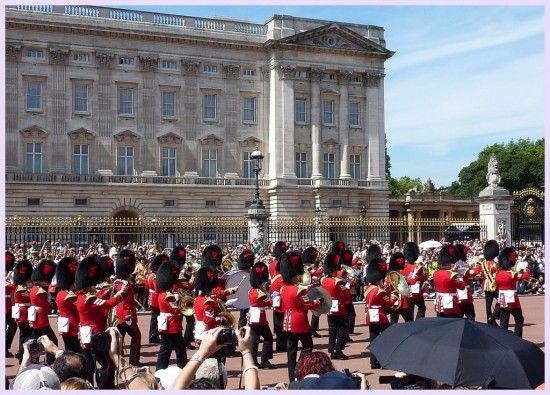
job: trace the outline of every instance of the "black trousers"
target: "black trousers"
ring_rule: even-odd
[[[186,346],[191,345],[194,339],[194,333],[193,333],[195,325],[195,319],[194,315],[189,315],[191,316],[185,316],[186,322],[185,333],[184,331],[183,339]]]
[[[247,325],[247,314],[249,311],[249,309],[245,309],[243,310],[239,310],[238,329]]]
[[[257,357],[258,355],[258,348],[261,337],[263,340],[262,346],[261,361],[262,365],[267,362],[273,358],[273,335],[269,326],[270,325],[251,325],[251,336],[252,346],[251,353],[255,364],[258,365]]]
[[[487,323],[492,325],[496,325],[496,319],[500,319],[500,305],[498,302],[498,292],[496,291],[490,292],[492,291],[485,291],[484,298],[485,296],[486,314]],[[493,300],[497,300],[493,310]]]
[[[48,327],[36,329],[32,329],[32,333],[31,338],[33,339],[37,339],[41,336],[45,335],[56,345],[58,345],[58,340],[53,330],[49,325]],[[54,360],[55,360],[55,356],[48,353],[47,352],[46,359],[46,364],[49,365],[53,364]]]
[[[311,352],[313,349],[313,342],[312,338],[311,333],[296,333],[286,332],[287,346],[288,373],[289,377],[289,382],[294,381],[296,373],[296,367],[298,346],[298,342],[300,342],[302,346],[302,352]]]
[[[186,347],[183,338],[182,333],[179,332],[174,334],[164,333],[160,333],[160,347],[156,366],[156,370],[164,369],[168,367],[172,351],[174,351],[176,355],[177,366],[182,369],[187,363]]]
[[[348,334],[350,334],[354,333],[356,314],[353,302],[345,306],[346,311],[348,320]]]
[[[311,325],[312,332],[317,332],[319,329],[319,316],[312,314],[311,323],[310,327]]]
[[[349,323],[347,315],[342,316],[328,315],[327,317],[329,329],[329,339],[328,350],[329,354],[336,354],[341,353],[345,345],[348,333],[348,329]]]
[[[95,370],[95,376],[96,384],[99,389],[115,389],[115,379],[116,367],[110,356],[108,347],[105,347],[106,341],[104,332],[100,332],[92,336],[92,347],[91,351],[86,351],[87,359],[91,358],[92,364],[92,371]]]
[[[67,350],[82,354],[83,352],[78,336],[74,336],[62,335],[62,337],[64,345],[65,350]]]
[[[369,330],[370,338],[369,342],[372,343],[375,338],[386,329],[390,326],[387,325],[375,324],[370,324],[369,326]],[[379,363],[375,356],[371,353],[370,356],[370,361],[371,367]]]
[[[463,316],[468,319],[470,320],[474,320],[475,322],[475,309],[473,303],[469,302],[465,302],[467,303],[463,303],[459,304],[459,306]]]
[[[5,314],[6,328],[6,350],[5,348],[6,353],[8,352],[11,347],[14,338],[17,330],[17,323],[15,319],[11,317],[11,314]]]
[[[441,313],[436,313],[437,318],[438,317],[449,318],[462,318],[462,314],[463,313],[454,315]]]
[[[417,308],[417,312],[415,320],[425,317],[426,309],[425,301],[424,298],[416,299],[409,298],[411,299],[409,299],[411,314],[410,312],[412,318],[414,315],[414,311],[415,305]]]
[[[389,315],[390,315],[390,324],[394,324],[398,322],[399,318],[399,316],[403,317],[404,322],[409,322],[413,321],[413,316],[412,312],[409,307],[408,309],[401,309],[397,310],[397,311],[392,309],[392,310]]]
[[[130,364],[135,365],[139,365],[141,346],[141,333],[137,324],[137,322],[132,321],[131,325],[124,323],[118,325],[117,327],[123,338],[127,333],[131,339],[129,360]]]
[[[16,355],[20,364],[23,354],[23,344],[30,339],[32,335],[32,331],[28,322],[23,322],[25,323],[17,323],[19,330],[19,348]]]
[[[286,339],[287,333],[282,331],[284,317],[284,313],[274,311],[273,313],[274,329],[274,333],[276,337],[276,345],[275,347],[276,351],[283,351],[287,350],[287,343]]]
[[[511,314],[514,318],[515,323],[514,332],[518,337],[522,338],[523,331],[523,327],[524,319],[521,308],[516,309],[504,308],[500,308],[500,327],[508,330],[510,316]]]
[[[160,341],[158,329],[158,324],[159,308],[157,307],[151,307],[151,314],[149,330],[149,343],[159,343]]]

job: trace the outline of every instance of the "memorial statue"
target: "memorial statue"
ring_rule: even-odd
[[[495,154],[492,154],[489,160],[488,165],[488,169],[486,177],[486,179],[490,187],[494,187],[492,188],[498,187],[501,181],[501,178],[498,165],[498,162]]]

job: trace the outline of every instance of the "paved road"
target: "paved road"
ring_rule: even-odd
[[[352,335],[353,343],[349,344],[344,353],[350,357],[348,361],[335,360],[334,364],[337,369],[347,368],[351,371],[361,371],[368,374],[369,381],[373,389],[389,389],[389,385],[382,385],[378,383],[378,376],[394,374],[392,371],[384,370],[371,371],[368,357],[370,353],[365,349],[368,345],[368,328],[365,324],[364,309],[363,304],[356,304],[357,317],[356,322],[356,333]],[[521,298],[525,319],[524,338],[538,344],[544,351],[544,296],[526,296]],[[274,370],[260,370],[260,378],[262,386],[287,381],[286,353],[276,353],[272,362],[278,368]],[[149,314],[141,314],[139,318],[139,323],[142,334],[142,339],[144,343],[142,347],[141,361],[154,369],[159,346],[147,343],[148,336]],[[229,379],[228,388],[233,389],[238,388],[240,365],[240,358],[228,358]],[[328,329],[325,315],[321,319],[320,334],[325,337],[314,340],[314,349],[326,351],[328,342]],[[485,307],[483,299],[475,299],[477,320],[485,322]],[[8,378],[12,378],[17,370],[17,362],[13,357],[6,360]],[[427,301],[427,316],[434,316],[433,301]],[[11,348],[12,352],[17,349],[17,335]],[[57,327],[55,318],[51,318],[52,329]],[[194,351],[188,350],[188,358]],[[172,363],[175,363],[175,356],[173,356]],[[511,330],[513,323],[513,318],[511,318]],[[129,345],[129,337],[125,340]]]

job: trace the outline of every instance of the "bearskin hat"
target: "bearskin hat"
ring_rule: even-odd
[[[484,252],[483,252],[485,260],[494,260],[499,254],[499,246],[497,241],[495,240],[490,240],[485,243],[484,248]]]
[[[469,249],[466,245],[462,244],[456,244],[457,254],[453,262],[455,263],[459,261],[460,260],[464,262],[466,262],[467,258],[467,255],[469,251]]]
[[[164,292],[172,288],[172,287],[178,280],[180,269],[176,261],[167,261],[162,263],[156,272],[156,280],[157,288],[159,292]]]
[[[329,275],[341,269],[342,259],[342,257],[338,252],[334,251],[330,251],[325,257],[323,265],[324,273],[325,275]]]
[[[217,245],[208,245],[203,251],[201,262],[201,267],[209,267],[218,268],[221,266],[223,257],[221,248]]]
[[[170,261],[170,258],[165,254],[157,254],[153,259],[150,265],[151,271],[156,274],[158,270],[163,263]]]
[[[311,246],[307,248],[302,252],[302,261],[306,264],[315,264],[317,260],[318,255],[318,251],[315,247]]]
[[[276,242],[273,248],[273,256],[277,259],[279,259],[281,255],[287,251],[287,246],[285,242],[283,241],[279,241],[277,242]]]
[[[104,279],[109,277],[115,274],[115,264],[112,258],[108,256],[105,256],[107,255],[99,257],[100,261],[102,270],[101,275],[101,279]]]
[[[420,252],[419,248],[417,244],[413,242],[406,242],[403,248],[403,254],[407,262],[411,263],[415,263],[418,258],[420,254]]]
[[[259,261],[253,265],[250,271],[250,276],[249,280],[252,287],[259,288],[262,283],[269,281],[269,272],[268,267],[264,262]]]
[[[6,257],[5,272],[7,273],[13,270],[15,263],[15,257],[13,253],[9,251],[6,251]]]
[[[506,270],[510,269],[515,266],[517,259],[517,253],[513,247],[506,247],[500,252],[498,260],[498,266],[503,269]]]
[[[332,244],[332,246],[331,251],[338,254],[342,254],[344,251],[346,247],[344,242],[340,241],[337,241]]]
[[[365,281],[370,284],[378,284],[381,280],[385,278],[387,271],[387,263],[383,259],[379,258],[375,258],[371,260],[367,268],[367,272],[365,277]]]
[[[69,290],[75,281],[75,277],[78,264],[77,260],[72,257],[65,257],[58,262],[56,270],[56,287],[61,290]]]
[[[202,267],[197,271],[195,279],[194,286],[195,290],[200,294],[206,295],[210,293],[212,289],[216,287],[218,283],[218,278],[217,269],[210,267]]]
[[[285,282],[291,282],[293,277],[304,273],[304,267],[302,259],[299,253],[295,251],[290,251],[292,252],[284,253],[279,259],[280,273],[282,277]]]
[[[342,254],[341,253],[342,259],[342,264],[346,265],[351,267],[353,259],[353,253],[349,250],[344,250]]]
[[[255,260],[255,256],[253,252],[253,251],[246,249],[241,252],[241,253],[238,259],[238,269],[241,270],[246,270],[250,269],[253,265]]]
[[[396,252],[390,257],[389,268],[392,271],[399,271],[405,268],[405,263],[406,263],[404,254],[400,252]]]
[[[94,286],[100,283],[102,279],[102,265],[100,260],[97,255],[91,255],[81,260],[77,268],[75,279],[75,286],[76,290],[81,290],[89,287]]]
[[[382,251],[381,247],[377,244],[370,244],[367,250],[367,261],[370,262],[374,259],[377,258],[381,258],[382,256]]]
[[[185,263],[186,259],[186,251],[184,247],[182,246],[176,246],[171,252],[170,256],[170,260],[175,261],[177,265],[181,268]]]
[[[42,259],[34,269],[31,278],[31,282],[39,282],[44,281],[51,282],[55,274],[56,269],[56,265],[52,260],[46,259]]]
[[[136,258],[134,252],[130,250],[121,250],[117,255],[115,272],[117,279],[125,279],[134,272],[136,263]]]
[[[33,270],[32,263],[28,260],[24,259],[17,262],[14,267],[14,271],[13,278],[14,284],[19,285],[23,285],[30,280],[32,275]]]
[[[455,246],[448,244],[442,247],[439,253],[437,261],[439,265],[448,265],[456,262],[455,260],[456,258],[459,254],[457,249],[456,246]]]

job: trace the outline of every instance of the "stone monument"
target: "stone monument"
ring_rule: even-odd
[[[511,245],[511,223],[510,206],[512,199],[509,191],[500,186],[501,180],[497,158],[495,154],[492,154],[489,160],[486,178],[488,186],[481,191],[478,196],[480,223],[486,227],[482,232],[481,238],[492,239],[506,240],[506,245]]]

